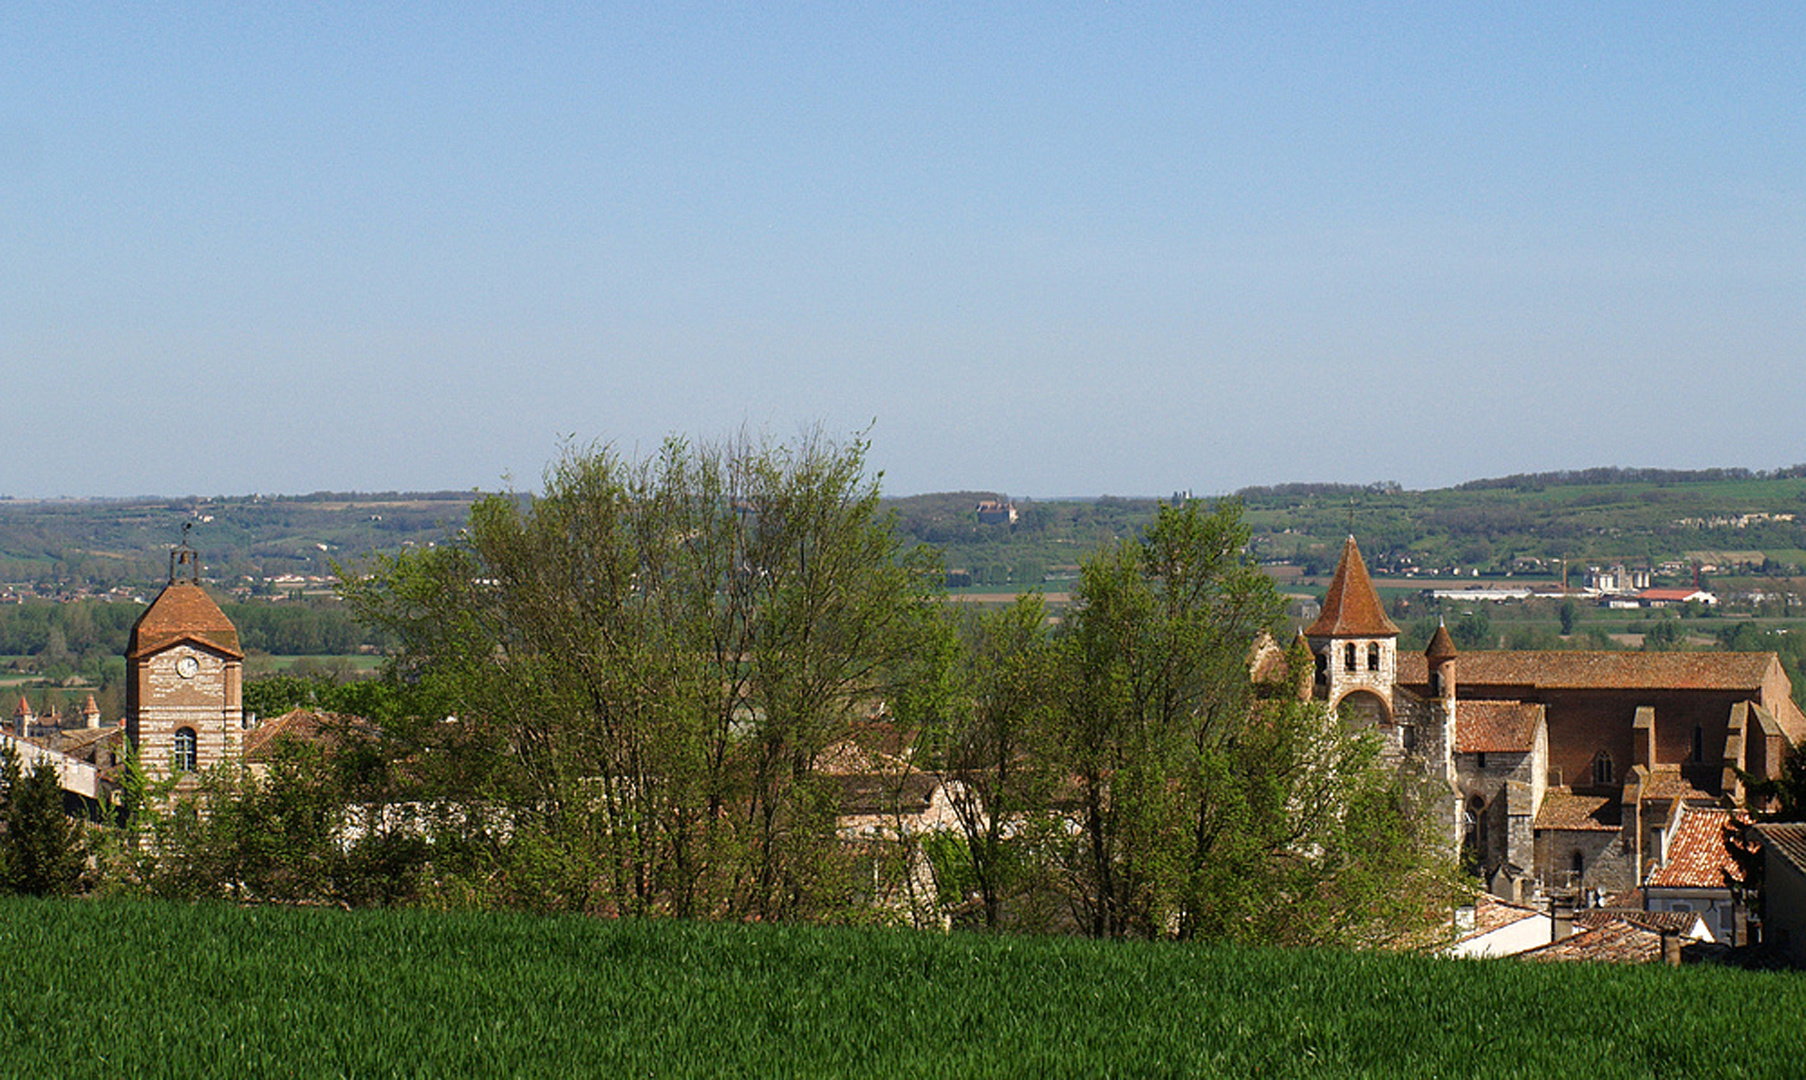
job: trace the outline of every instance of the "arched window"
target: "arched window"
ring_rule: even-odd
[[[1595,757],[1593,763],[1593,778],[1595,784],[1608,785],[1613,782],[1614,776],[1613,762],[1608,753],[1602,750]]]
[[[1579,880],[1583,876],[1585,860],[1583,851],[1577,849],[1572,853],[1571,860],[1571,871],[1575,880]]]
[[[1351,673],[1357,671],[1357,649],[1355,644],[1351,642],[1345,646],[1345,670]]]
[[[1327,653],[1320,653],[1315,656],[1316,672],[1316,683],[1321,684],[1326,684],[1328,680],[1329,657]]]
[[[1379,643],[1369,643],[1367,650],[1368,671],[1377,672],[1381,670],[1381,651]]]
[[[173,765],[177,771],[188,772],[196,771],[197,763],[197,739],[195,730],[188,727],[178,728],[174,735]]]

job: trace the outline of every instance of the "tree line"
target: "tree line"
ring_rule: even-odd
[[[632,461],[606,448],[570,451],[547,472],[542,496],[480,499],[460,543],[384,557],[341,581],[351,611],[397,644],[384,680],[342,685],[295,679],[246,690],[266,717],[301,702],[332,713],[320,739],[279,744],[260,769],[221,769],[174,803],[143,791],[133,805],[133,856],[115,861],[114,884],[169,895],[314,902],[470,904],[641,916],[823,922],[877,919],[1094,935],[1377,945],[1415,940],[1436,917],[1449,883],[1450,855],[1434,834],[1425,778],[1381,761],[1377,741],[1300,696],[1286,671],[1310,670],[1302,654],[1251,678],[1252,647],[1281,626],[1281,599],[1251,558],[1238,504],[1164,503],[1142,532],[1086,558],[1064,617],[1054,620],[1033,595],[986,614],[945,603],[935,554],[901,536],[865,466],[865,446],[811,435],[789,446],[743,439],[700,445],[673,439],[652,457]]]

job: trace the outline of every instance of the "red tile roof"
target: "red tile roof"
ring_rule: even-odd
[[[1464,692],[1470,688],[1497,687],[1542,689],[1713,690],[1759,693],[1767,676],[1779,662],[1775,653],[1570,651],[1564,650],[1530,651],[1501,650],[1461,653],[1458,679]],[[1427,659],[1408,652],[1398,658],[1400,683],[1423,685],[1428,683]]]
[[[1577,925],[1588,928],[1602,926],[1614,919],[1620,919],[1642,929],[1672,933],[1686,933],[1692,930],[1701,917],[1698,912],[1667,911],[1655,912],[1639,910],[1616,910],[1604,908],[1593,908],[1577,913],[1573,919]]]
[[[1595,926],[1585,928],[1557,942],[1520,954],[1527,959],[1543,961],[1581,961],[1635,963],[1659,962],[1662,958],[1662,937],[1660,933],[1636,926],[1622,918],[1612,917]]]
[[[1533,827],[1540,830],[1579,831],[1618,831],[1621,823],[1621,808],[1618,798],[1611,796],[1586,796],[1578,795],[1565,788],[1551,788],[1546,792]]]
[[[1736,864],[1724,842],[1725,830],[1734,817],[1730,810],[1687,807],[1664,855],[1664,861],[1646,881],[1646,887],[1718,889],[1726,888],[1727,874],[1733,880],[1741,880]]]
[[[1473,700],[1458,702],[1456,706],[1456,753],[1491,752],[1528,752],[1533,749],[1538,722],[1542,719],[1544,709],[1541,705],[1496,701]]]
[[[265,720],[245,735],[243,749],[244,759],[251,762],[265,761],[272,757],[276,742],[285,739],[319,743],[329,748],[333,747],[347,731],[356,730],[368,733],[373,730],[370,724],[358,717],[296,708],[277,717]]]
[[[1673,766],[1658,765],[1642,784],[1641,793],[1645,799],[1676,799],[1697,802],[1710,802],[1718,800],[1718,795],[1698,786]]]
[[[1490,894],[1482,893],[1475,900],[1475,929],[1469,936],[1477,936],[1543,913],[1534,908],[1510,903]]]
[[[133,625],[126,655],[128,659],[137,659],[183,641],[197,643],[235,659],[244,658],[236,628],[200,586],[188,581],[175,581],[167,586]]]
[[[1334,637],[1353,636],[1368,637],[1397,636],[1398,628],[1387,617],[1372,584],[1354,537],[1350,536],[1346,541],[1344,551],[1323,603],[1319,618],[1304,632],[1311,637]]]

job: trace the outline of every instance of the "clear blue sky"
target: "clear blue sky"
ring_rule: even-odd
[[[1027,495],[1210,493],[1288,480],[1398,480],[1417,488],[1512,472],[1607,465],[1774,467],[1806,458],[1806,8],[1799,5],[1213,5],[1156,3],[813,5],[77,5],[11,0],[0,11],[0,495],[53,496],[531,487],[565,439],[650,451],[664,435],[867,429],[890,494],[973,488]]]

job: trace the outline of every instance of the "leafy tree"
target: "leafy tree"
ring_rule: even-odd
[[[62,787],[55,769],[48,761],[40,760],[29,773],[22,773],[17,751],[9,744],[0,747],[0,817],[4,822],[4,843],[0,847],[0,890],[34,896],[70,896],[82,891],[86,882],[88,850],[81,825],[64,814]]]
[[[920,551],[904,551],[864,471],[864,443],[841,445],[813,435],[790,447],[744,441],[698,447],[671,439],[653,459],[630,462],[607,450],[571,451],[549,471],[540,498],[493,497],[478,502],[461,543],[378,561],[371,575],[341,578],[353,610],[400,642],[395,670],[425,707],[383,726],[399,746],[417,746],[420,783],[438,799],[507,809],[510,835],[485,886],[508,890],[524,880],[552,906],[627,913],[726,914],[766,918],[824,917],[843,907],[854,883],[837,860],[838,786],[822,772],[823,755],[850,735],[853,721],[890,693],[929,627],[941,569]]]
[[[936,872],[949,905],[977,898],[983,927],[994,932],[1005,927],[1005,904],[1038,896],[1044,883],[1040,854],[1046,844],[1046,814],[1055,781],[1047,744],[1047,720],[1058,662],[1044,603],[1038,595],[1026,594],[1009,607],[965,618],[960,640],[947,643],[954,684],[941,709],[926,716],[920,758],[944,779],[960,832],[957,844],[941,840],[932,850]],[[918,681],[899,703],[899,718],[910,720],[923,689]],[[1010,922],[1016,926],[1039,926],[1046,919],[1018,910]]]
[[[1196,504],[1163,507],[1141,540],[1106,551],[1085,563],[1061,649],[1054,769],[1073,778],[1072,809],[1053,811],[1078,826],[1064,864],[1066,881],[1083,927],[1094,936],[1216,937],[1303,943],[1385,944],[1422,931],[1448,877],[1425,794],[1409,776],[1381,762],[1374,736],[1347,730],[1324,705],[1298,700],[1288,685],[1258,688],[1248,674],[1255,635],[1279,625],[1280,603],[1268,578],[1248,559],[1239,506],[1230,501],[1207,513]],[[1301,648],[1287,659],[1293,672],[1311,662]]]
[[[1561,634],[1565,637],[1573,633],[1579,617],[1579,607],[1572,599],[1564,599],[1559,609],[1559,616],[1561,628]]]

